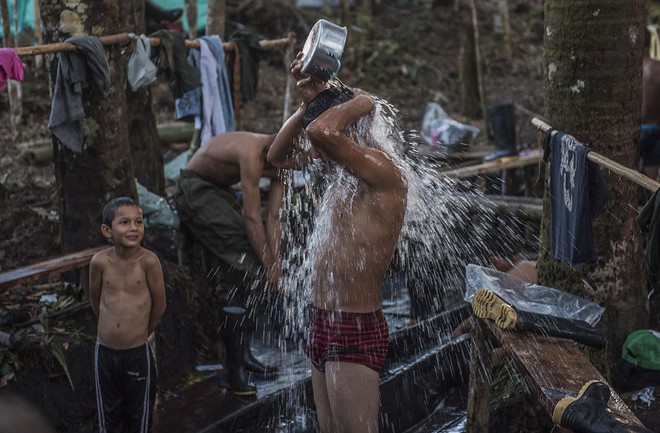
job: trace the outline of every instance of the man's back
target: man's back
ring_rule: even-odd
[[[241,181],[241,167],[246,168],[251,165],[260,167],[263,172],[258,174],[268,177],[275,177],[275,170],[268,165],[264,167],[265,157],[268,147],[272,141],[271,135],[240,131],[236,131],[218,135],[205,142],[197,151],[188,163],[186,168],[194,172],[209,182],[221,187],[228,187]]]

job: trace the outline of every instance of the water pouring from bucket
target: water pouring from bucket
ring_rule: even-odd
[[[314,76],[324,81],[327,81],[337,76],[341,66],[341,58],[347,38],[347,28],[339,26],[325,19],[320,19],[313,27],[310,32],[303,47],[302,54],[302,59],[303,65],[301,71],[303,75]]]

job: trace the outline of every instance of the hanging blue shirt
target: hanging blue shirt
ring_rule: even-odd
[[[587,160],[587,154],[591,150],[580,143],[574,137],[563,132],[558,132],[552,140],[550,176],[550,185],[552,221],[551,230],[552,253],[555,258],[578,268],[585,264],[596,261],[592,223],[594,217],[611,196],[601,174],[600,167],[594,163]],[[546,147],[550,141],[546,140]]]

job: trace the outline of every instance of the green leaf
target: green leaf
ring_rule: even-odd
[[[65,356],[61,348],[57,345],[51,345],[51,351],[53,355],[61,365],[69,381],[71,387],[74,392],[75,390],[67,365]]]

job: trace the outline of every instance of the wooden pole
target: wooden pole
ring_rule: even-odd
[[[486,121],[486,125],[488,125],[488,115],[486,109],[486,96],[484,88],[482,72],[480,49],[479,26],[478,21],[477,10],[475,0],[469,0],[470,9],[471,11],[472,25],[474,33],[474,46],[477,74],[477,80],[479,88],[480,99],[482,107],[483,116]]]
[[[37,46],[23,47],[19,47],[15,49],[18,56],[32,56],[36,55],[60,52],[72,52],[77,50],[74,44],[66,42],[55,43]],[[131,40],[127,32],[115,35],[101,36],[100,38],[102,45],[127,44]],[[258,41],[261,47],[267,50],[286,46],[289,42],[289,38],[282,38],[280,39]],[[185,46],[191,48],[200,48],[199,41],[193,40],[185,40]],[[222,43],[224,51],[229,51],[233,48],[233,43]],[[150,38],[151,45],[156,46],[160,45],[160,39],[156,38]]]
[[[39,8],[39,0],[34,0],[34,17],[35,21],[34,24],[34,28],[35,40],[37,45],[43,45],[43,36],[41,30],[41,16]],[[39,76],[45,71],[43,59],[43,56],[37,55],[35,58],[35,73]]]
[[[591,150],[587,155],[587,159],[623,177],[632,181],[648,190],[655,192],[660,187],[660,183],[635,170],[626,167]],[[539,129],[546,132],[553,127],[536,117],[531,120],[531,123]],[[553,137],[558,131],[554,130],[552,133]]]
[[[198,17],[197,0],[185,0],[185,6],[187,18],[188,26],[189,27],[188,34],[189,39],[196,39],[197,35],[197,23]]]
[[[289,72],[287,74],[285,89],[283,112],[283,124],[288,119],[290,111],[290,105],[292,82],[292,76]],[[289,43],[287,47],[286,53],[284,57],[284,67],[288,70],[289,66],[293,60],[294,54],[295,37],[295,33],[291,32],[289,35]]]

